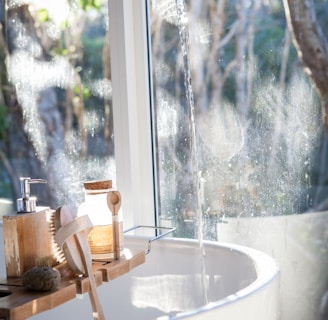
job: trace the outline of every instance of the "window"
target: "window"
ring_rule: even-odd
[[[307,320],[319,312],[318,303],[325,292],[327,240],[327,213],[298,214],[325,209],[325,178],[327,165],[317,161],[325,155],[325,139],[322,131],[318,99],[308,79],[301,69],[287,31],[282,2],[273,0],[236,1],[112,0],[88,7],[88,1],[25,1],[7,1],[7,20],[1,18],[3,30],[9,41],[7,46],[2,38],[2,64],[8,49],[7,62],[10,83],[1,83],[0,108],[1,196],[18,198],[18,177],[24,175],[47,178],[48,188],[32,187],[42,204],[55,207],[64,203],[75,206],[82,200],[82,180],[112,177],[122,194],[125,228],[139,224],[177,227],[176,236],[237,242],[266,251],[277,259],[282,271],[282,316]],[[325,19],[327,15],[321,2],[316,4],[319,19]],[[61,14],[56,17],[53,5]]]
[[[314,167],[319,148],[321,131],[319,110],[315,95],[301,69],[295,67],[297,61],[289,39],[285,34],[282,5],[275,1],[264,3],[255,0],[250,6],[238,9],[234,2],[221,7],[205,1],[197,5],[193,2],[178,10],[175,1],[109,1],[109,9],[104,1],[100,7],[77,6],[88,2],[71,2],[71,8],[65,0],[55,8],[68,15],[57,15],[52,6],[46,7],[35,0],[18,6],[8,0],[6,34],[10,40],[8,48],[13,53],[7,64],[12,87],[3,93],[14,109],[21,104],[25,113],[17,119],[3,110],[2,150],[11,162],[2,161],[2,194],[8,198],[13,193],[17,196],[17,177],[23,175],[36,175],[49,173],[47,193],[39,198],[53,207],[67,201],[74,203],[79,200],[80,181],[90,178],[113,177],[125,198],[125,218],[127,226],[138,224],[151,224],[172,225],[178,228],[178,236],[197,237],[197,212],[201,211],[204,219],[206,239],[216,239],[216,224],[228,217],[284,215],[303,212],[320,204],[319,188],[313,187],[319,179]],[[19,10],[31,19],[32,29],[19,29]],[[149,85],[152,89],[155,112],[151,115]],[[10,90],[16,89],[18,102],[10,100]],[[43,117],[37,116],[36,108],[44,105]],[[109,33],[113,44],[109,49],[106,39]],[[191,80],[190,91],[186,93],[185,84]],[[109,74],[109,50],[113,63]],[[10,123],[15,123],[18,133],[11,130]],[[115,157],[120,160],[114,164],[114,134],[115,138]],[[149,35],[147,28],[147,9],[149,14]],[[151,53],[147,52],[148,40],[151,45]],[[24,134],[22,121],[23,117],[26,125]],[[182,55],[181,46],[187,51]],[[307,93],[302,96],[294,91]]]
[[[74,207],[83,199],[82,182],[87,180],[115,178],[114,142],[110,61],[108,7],[107,2],[103,1],[99,6],[85,1],[32,1],[17,2],[7,1],[6,18],[3,23],[6,38],[2,39],[2,52],[8,52],[2,62],[2,71],[6,63],[9,83],[2,83],[2,137],[1,141],[2,161],[1,173],[2,177],[0,186],[2,197],[19,198],[19,176],[29,176],[36,178],[45,178],[48,182],[46,186],[32,185],[32,193],[38,195],[39,204],[55,208],[65,203]]]
[[[201,216],[203,220],[205,239],[217,239],[216,224],[228,217],[256,217],[294,214],[307,211],[318,205],[319,189],[313,188],[318,176],[315,168],[321,134],[320,110],[316,96],[301,68],[297,63],[297,58],[286,29],[282,3],[275,1],[269,2],[253,1],[243,7],[236,2],[190,1],[171,1],[151,0],[150,5],[150,19],[154,98],[156,114],[156,143],[158,147],[159,214],[161,223],[177,226],[179,236],[197,238],[197,222]]]
[[[145,224],[154,225],[154,204],[152,157],[149,103],[149,75],[148,70],[145,1],[103,1],[97,2],[61,0],[55,3],[39,1],[25,1],[18,3],[1,1],[3,15],[2,26],[11,47],[15,43],[15,48],[7,47],[16,54],[8,61],[9,83],[2,83],[3,93],[1,103],[1,173],[2,177],[0,187],[4,213],[15,209],[15,199],[20,196],[18,180],[20,176],[42,177],[49,181],[47,186],[32,185],[32,193],[38,196],[38,204],[54,208],[65,203],[75,207],[83,200],[82,181],[89,179],[113,179],[115,186],[122,192],[125,225]],[[5,37],[1,47],[6,51]],[[14,102],[16,91],[18,100]],[[25,17],[24,24],[19,20]]]
[[[326,176],[326,161],[317,161],[326,158],[318,97],[299,63],[288,33],[282,1],[185,1],[149,0],[150,12],[151,47],[157,155],[159,224],[178,228],[175,236],[237,243],[261,250],[275,258],[281,270],[280,297],[281,319],[321,319],[326,307],[327,285],[320,279],[327,279],[327,234],[328,218],[325,205],[325,187],[322,183]],[[318,5],[319,19],[323,17]]]

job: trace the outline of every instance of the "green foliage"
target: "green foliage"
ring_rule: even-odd
[[[281,25],[273,21],[267,21],[268,25],[264,28],[258,27],[258,31],[255,33],[254,46],[254,51],[256,52],[258,64],[258,69],[261,74],[266,77],[272,77],[273,74],[277,78],[280,71],[281,55],[284,45],[285,25]]]
[[[83,67],[83,70],[81,74],[83,78],[89,77],[96,78],[102,78],[102,67],[103,69],[102,60],[102,52],[104,44],[104,37],[102,36],[94,37],[83,35],[82,40],[84,51],[83,59],[82,63]]]
[[[86,11],[91,9],[95,9],[100,10],[101,6],[103,2],[103,0],[79,0],[80,5],[82,8],[82,9]]]
[[[81,88],[80,86],[76,85],[74,87],[74,93],[79,96],[80,96],[81,92],[82,93],[83,99],[86,100],[90,98],[91,94],[90,88],[86,87]]]
[[[49,15],[49,13],[47,9],[43,8],[39,10],[38,9],[37,16],[38,20],[42,23],[48,22],[50,20]]]
[[[55,55],[64,56],[68,56],[69,52],[70,51],[66,48],[63,48],[55,47],[53,51]]]
[[[0,105],[0,140],[3,140],[5,136],[6,132],[7,128],[8,130],[7,115],[7,110],[6,106],[2,105]]]

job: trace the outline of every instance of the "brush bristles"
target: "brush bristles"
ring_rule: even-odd
[[[57,265],[58,263],[58,262],[55,258],[55,257],[51,255],[52,256],[47,256],[40,258],[39,257],[36,261],[36,266],[39,267],[52,267]]]
[[[74,275],[74,273],[69,266],[66,259],[63,251],[60,247],[55,240],[56,230],[56,221],[55,217],[56,211],[52,211],[48,214],[47,218],[49,229],[49,239],[52,247],[52,251],[53,255],[52,256],[45,259],[46,263],[52,260],[53,262],[52,266],[60,272],[62,278],[67,277]]]
[[[55,211],[50,211],[48,217],[47,217],[49,229],[49,233],[50,241],[52,249],[53,256],[52,257],[55,264],[51,265],[54,266],[60,264],[66,261],[64,254],[62,250],[57,243],[54,238],[56,233],[55,220]],[[51,260],[47,258],[46,256],[47,260]]]

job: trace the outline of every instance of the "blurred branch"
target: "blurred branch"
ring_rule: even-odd
[[[12,185],[14,191],[14,195],[18,195],[20,192],[16,173],[15,173],[14,169],[11,164],[6,155],[1,148],[1,145],[0,147],[0,159],[11,181],[11,185]],[[15,196],[13,196],[14,198],[15,198]]]

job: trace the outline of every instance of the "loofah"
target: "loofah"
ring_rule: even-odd
[[[40,291],[49,291],[58,288],[61,280],[61,276],[58,270],[45,266],[40,267],[34,267],[28,270],[23,274],[22,279],[22,285],[31,290]]]

